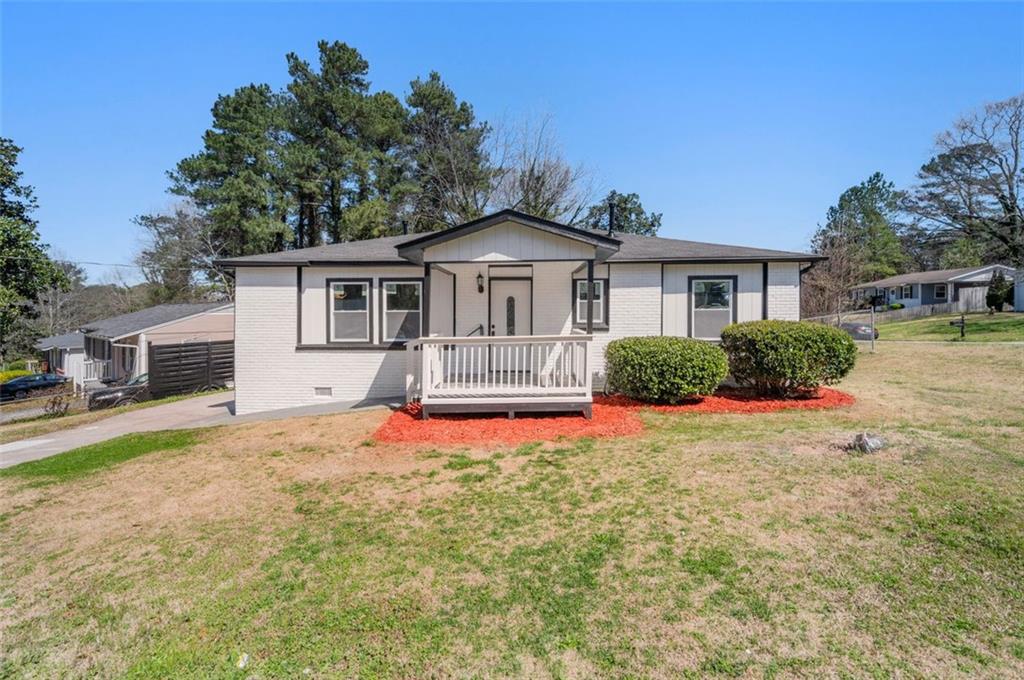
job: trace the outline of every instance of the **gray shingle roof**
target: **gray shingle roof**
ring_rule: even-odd
[[[43,351],[51,348],[72,349],[79,349],[84,348],[84,336],[81,332],[75,331],[75,332],[42,338],[35,343],[36,349]]]
[[[814,261],[824,259],[822,256],[805,253],[720,244],[629,234],[615,234],[615,238],[622,242],[619,251],[610,257],[608,261],[689,261],[712,260],[743,260]]]
[[[615,233],[612,238],[621,242],[619,250],[607,259],[611,262],[647,261],[651,262],[724,260],[747,261],[814,261],[824,259],[820,256],[806,253],[709,243],[667,238]],[[404,259],[398,255],[397,246],[425,236],[421,233],[326,245],[260,255],[232,258],[218,261],[224,267],[255,266],[289,266],[334,263],[341,264],[350,263],[409,264],[409,260]],[[601,236],[605,232],[594,232]]]
[[[220,302],[184,304],[163,304],[134,312],[88,323],[81,329],[89,336],[107,339],[113,339],[133,334],[142,330],[204,312],[231,305],[231,302]]]
[[[888,287],[915,284],[943,283],[960,276],[987,269],[995,265],[983,265],[985,266],[915,272],[897,275],[866,283],[859,284],[854,288],[879,287]]]

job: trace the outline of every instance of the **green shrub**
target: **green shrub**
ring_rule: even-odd
[[[995,311],[1002,312],[1004,305],[1012,305],[1014,300],[1012,300],[1014,284],[1003,275],[1001,270],[997,270],[993,275],[990,281],[986,296],[986,306],[990,309],[995,309]]]
[[[693,339],[657,336],[653,337],[631,337],[610,342],[605,350],[608,386],[611,390],[641,401],[674,404],[686,399],[711,394],[727,375],[728,365],[725,353],[715,344]]]
[[[30,375],[31,371],[16,369],[18,370],[8,370],[0,372],[0,384],[1,384],[15,378],[26,375]]]
[[[3,370],[27,370],[27,359],[18,359],[7,363]]]
[[[730,370],[737,383],[754,388],[760,394],[780,396],[796,396],[816,390],[819,386],[834,384],[847,375],[854,366],[857,353],[856,345],[847,333],[835,327],[804,322],[766,320],[749,322],[727,326],[722,332],[722,346],[728,356]]]
[[[902,303],[892,303],[888,305],[888,309],[891,310],[897,310],[902,309],[906,306]]]

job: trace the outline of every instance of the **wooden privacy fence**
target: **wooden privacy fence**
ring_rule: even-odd
[[[216,341],[169,345],[148,345],[148,367],[150,392],[154,398],[189,393],[226,386],[233,379],[234,363],[234,341]]]

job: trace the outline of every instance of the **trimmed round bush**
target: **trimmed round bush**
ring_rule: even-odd
[[[673,404],[689,399],[713,393],[728,373],[728,361],[722,349],[712,343],[686,338],[656,336],[652,337],[630,337],[610,342],[605,350],[608,386],[613,391],[638,400],[647,402]]]
[[[835,384],[853,369],[858,349],[851,337],[843,330],[830,326],[805,322],[765,320],[729,325],[722,331],[722,347],[728,356],[730,371],[737,383],[750,387],[760,394],[786,397],[801,396],[814,391],[820,386]]]

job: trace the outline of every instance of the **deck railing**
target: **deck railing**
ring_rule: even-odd
[[[97,360],[93,359],[84,361],[83,366],[82,381],[97,381],[111,376],[112,364],[111,360]]]
[[[407,399],[411,401],[418,398],[425,404],[442,401],[450,402],[484,403],[497,401],[564,398],[590,401],[592,382],[589,348],[592,335],[573,335],[531,336],[444,337],[421,338],[407,343]]]

